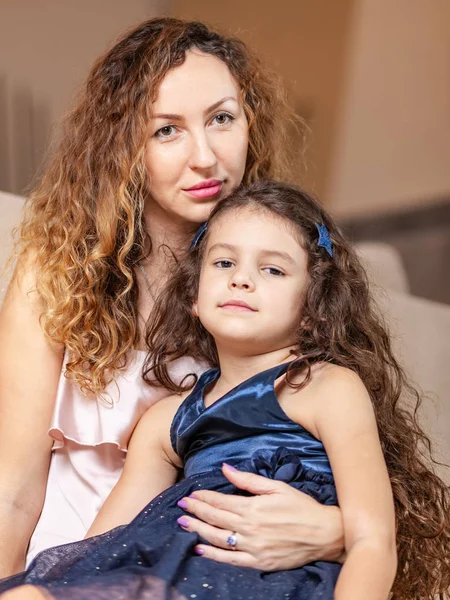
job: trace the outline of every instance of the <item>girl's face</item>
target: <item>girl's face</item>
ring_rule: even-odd
[[[194,50],[187,52],[185,63],[167,73],[163,80],[153,107],[153,113],[146,152],[146,165],[150,181],[150,196],[147,209],[150,216],[153,212],[165,213],[173,223],[197,225],[206,220],[217,201],[226,196],[241,183],[245,169],[248,144],[248,124],[239,96],[239,89],[226,64],[215,57]]]
[[[251,207],[237,210],[219,217],[209,232],[201,270],[198,297],[194,310],[203,325],[214,337],[218,348],[234,348],[234,352],[257,354],[291,347],[297,341],[302,306],[309,279],[307,269],[308,255],[300,244],[296,230],[288,221],[269,212]]]

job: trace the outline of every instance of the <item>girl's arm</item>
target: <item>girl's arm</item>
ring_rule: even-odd
[[[136,426],[130,441],[124,468],[119,480],[106,500],[88,531],[86,537],[98,535],[120,525],[127,524],[154,498],[177,481],[177,469],[182,466],[171,448],[170,441],[170,426],[174,415],[181,401],[181,396],[172,396],[159,402],[147,410]]]
[[[19,263],[0,312],[0,577],[9,576],[24,569],[26,553],[30,538],[39,518],[44,501],[51,453],[52,441],[48,434],[63,360],[63,347],[51,343],[43,333],[39,322],[42,306],[35,290],[34,261],[31,255],[28,260]]]
[[[394,580],[397,566],[395,531],[395,514],[391,486],[378,436],[377,425],[371,401],[364,385],[355,373],[339,367],[331,367],[318,386],[315,394],[316,400],[315,422],[318,436],[324,444],[329,457],[336,485],[344,526],[345,546],[347,556],[336,586],[335,600],[386,600]]]

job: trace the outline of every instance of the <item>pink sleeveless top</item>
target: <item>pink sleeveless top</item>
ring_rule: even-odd
[[[146,410],[153,404],[168,395],[167,389],[150,386],[143,381],[141,373],[146,352],[136,351],[126,371],[118,375],[104,392],[110,403],[83,395],[78,387],[61,375],[53,418],[49,434],[54,440],[44,507],[30,542],[27,557],[27,565],[42,549],[78,540],[83,538],[105,499],[119,478],[124,464],[128,443],[135,425]],[[178,382],[188,373],[201,374],[206,368],[187,357],[172,363],[171,373]]]

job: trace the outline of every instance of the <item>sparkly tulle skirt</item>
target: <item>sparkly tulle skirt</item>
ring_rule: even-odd
[[[243,599],[297,600],[331,599],[341,566],[336,563],[318,561],[297,569],[271,572],[219,563],[194,554],[193,549],[199,541],[198,535],[181,530],[176,519],[184,514],[176,504],[179,499],[199,489],[208,489],[230,494],[241,493],[218,470],[186,478],[157,497],[127,526],[122,526],[99,536],[45,550],[34,559],[27,571],[0,581],[0,593],[26,583],[39,586],[47,597],[56,599],[99,600],[161,600],[165,599],[188,600]],[[332,475],[303,467],[299,458],[285,449],[279,449],[270,456],[265,453],[257,453],[250,459],[240,464],[238,468],[285,482],[308,494],[323,504],[332,505],[338,504]]]

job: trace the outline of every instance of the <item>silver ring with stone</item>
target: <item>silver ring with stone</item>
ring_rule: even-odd
[[[235,550],[236,550],[237,540],[237,536],[236,532],[232,532],[232,534],[227,538],[226,542],[230,549]]]

